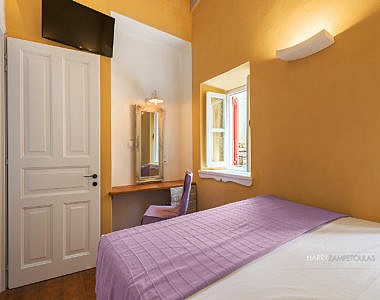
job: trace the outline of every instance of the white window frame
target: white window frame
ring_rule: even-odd
[[[248,172],[250,160],[248,153],[249,153],[249,114],[248,99],[247,100],[247,114],[246,118],[247,122],[246,126],[247,152],[247,166],[235,166],[232,164],[233,140],[233,136],[231,122],[233,112],[231,108],[232,107],[230,97],[245,90],[248,98],[248,91],[246,84],[243,86],[229,91],[225,94],[212,92],[206,92],[206,168],[217,168],[225,170],[244,172]],[[224,132],[224,160],[219,162],[212,161],[213,146],[212,141],[212,134],[215,132]],[[223,100],[223,129],[217,129],[212,127],[213,118],[211,100],[213,98],[217,98]]]
[[[226,113],[227,113],[226,109],[227,103],[226,99],[227,99],[225,94],[211,92],[207,92],[206,95],[206,160],[207,168],[226,168],[226,158],[229,153],[226,153],[227,145],[227,138],[226,140],[227,131],[226,124],[227,126]],[[224,160],[219,162],[212,162],[212,154],[213,153],[212,148],[213,147],[212,140],[212,134],[215,132],[224,132]],[[213,128],[212,125],[213,120],[211,98],[217,98],[223,101],[223,129],[217,128]]]
[[[249,168],[250,159],[249,154],[249,108],[248,97],[248,89],[247,84],[238,88],[231,90],[226,93],[226,99],[228,119],[226,120],[226,124],[228,132],[227,136],[227,143],[226,152],[227,150],[226,170],[229,170],[243,172],[248,172]],[[247,153],[247,166],[234,166],[232,161],[233,145],[233,129],[232,125],[233,113],[231,99],[233,95],[246,91],[247,102],[246,106],[247,105],[246,109],[247,113],[246,118],[246,131]]]
[[[155,112],[154,115],[154,153],[153,162],[155,163],[159,163],[159,119],[158,112]]]

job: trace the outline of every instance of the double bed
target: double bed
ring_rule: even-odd
[[[352,218],[339,214],[290,202],[271,196],[259,196],[253,198],[173,219],[111,233],[101,237],[97,263],[96,291],[98,300],[116,299],[275,299],[380,299],[380,224]]]

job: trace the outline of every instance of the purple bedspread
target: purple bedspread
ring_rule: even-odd
[[[273,196],[258,196],[253,198],[184,216],[115,232],[102,236],[100,240],[96,272],[96,292],[98,300],[169,299],[182,299],[196,292],[221,278],[245,264],[267,253],[283,244],[320,225],[345,216],[344,215],[283,200]]]

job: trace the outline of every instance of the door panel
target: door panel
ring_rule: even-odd
[[[49,194],[60,194],[68,192],[76,191],[89,192],[88,179],[82,176],[89,174],[89,169],[81,167],[73,167],[69,168],[43,168],[23,169],[23,179],[24,185],[22,198],[33,197],[40,197]]]
[[[69,203],[65,205],[65,215],[64,219],[65,225],[65,259],[70,259],[70,258],[82,255],[87,255],[89,250],[88,246],[89,244],[89,235],[88,202],[81,202],[77,203]]]
[[[51,95],[50,91],[51,85],[51,56],[41,55],[22,50],[21,54],[22,64],[20,69],[21,85],[21,110],[24,117],[19,119],[21,123],[20,126],[22,128],[24,156],[51,156],[52,149],[51,144]]]
[[[89,104],[88,100],[89,94],[89,75],[88,64],[79,61],[65,60],[64,63],[64,92],[65,96],[64,109],[64,130],[65,156],[74,157],[83,155],[88,156],[89,129],[88,108]]]
[[[43,207],[23,208],[22,221],[24,225],[23,230],[21,234],[23,238],[23,263],[22,268],[34,267],[34,266],[53,262],[52,261],[52,235],[53,231],[52,226],[52,206],[47,206]]]
[[[95,266],[100,227],[100,203],[99,185],[93,186],[92,182],[98,182],[100,178],[92,179],[84,176],[99,172],[99,57],[91,54],[15,39],[8,38],[8,101],[9,193],[8,201],[9,217],[9,287],[11,288],[90,268]]]

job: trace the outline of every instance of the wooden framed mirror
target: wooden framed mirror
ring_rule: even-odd
[[[162,181],[163,179],[163,111],[161,107],[155,105],[151,105],[136,105],[136,183],[142,183]]]

